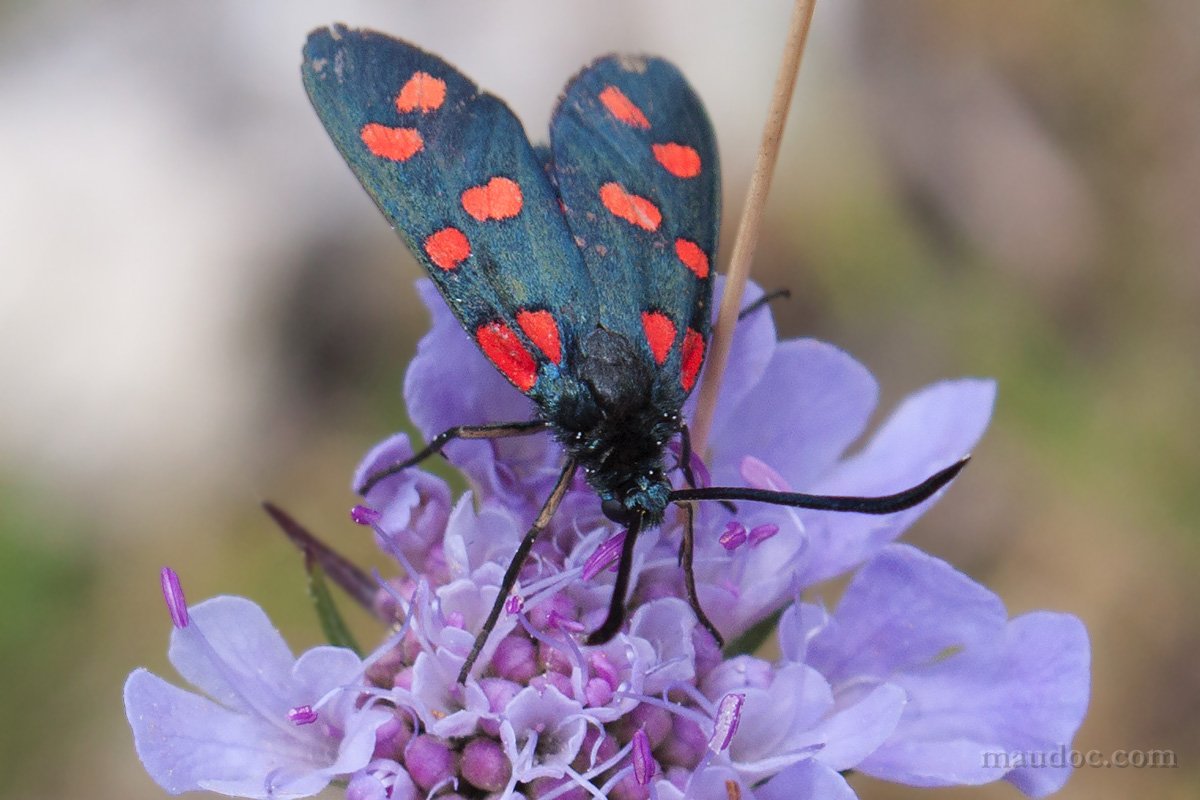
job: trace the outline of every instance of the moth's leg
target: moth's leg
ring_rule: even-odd
[[[688,600],[700,623],[716,641],[719,648],[724,646],[724,639],[702,609],[698,596],[693,568],[694,554],[694,506],[690,503],[680,503],[679,506],[683,511],[685,518],[684,532],[679,554],[680,564],[684,573],[685,586]]]
[[[625,618],[625,601],[630,579],[635,545],[637,537],[642,525],[642,517],[639,513],[628,526],[622,546],[617,575],[612,593],[608,615],[600,627],[587,636],[586,645],[601,645],[612,639],[622,626]]]
[[[698,487],[691,464],[692,448],[689,429],[685,422],[680,429],[681,451],[679,462],[679,466],[689,487],[694,488]],[[737,513],[737,508],[735,504],[725,500],[721,505],[731,513]]]
[[[790,298],[791,294],[789,289],[784,288],[769,292],[748,305],[739,312],[737,319],[741,321],[759,310],[767,304],[777,299],[784,298]]]
[[[679,466],[686,482],[689,487],[697,488],[697,484],[691,464],[692,450],[692,445],[690,437],[690,431],[688,426],[685,422],[680,429],[680,438],[681,450],[679,462]]]
[[[568,458],[553,490],[513,556],[504,575],[497,595],[489,614],[476,638],[458,677],[458,683],[464,683],[495,625],[512,589],[516,582],[521,568],[528,557],[539,534],[546,528],[570,485],[576,469],[576,463]]]
[[[456,439],[477,440],[516,437],[530,435],[547,429],[550,425],[542,420],[532,420],[484,425],[473,425],[455,426],[437,435],[421,450],[409,458],[374,473],[358,488],[358,493],[363,496],[380,481],[419,463],[443,449],[450,442]]]
[[[690,503],[678,503],[684,514],[684,529],[679,552],[679,565],[683,569],[687,598],[700,623],[716,641],[719,647],[724,647],[724,639],[703,610],[697,594],[694,572],[694,505]],[[697,484],[691,466],[691,458],[692,448],[689,428],[685,423],[680,429],[681,445],[681,470],[689,487],[696,488]],[[761,298],[742,312],[739,316],[739,320],[749,313],[754,311],[777,292]],[[721,504],[732,513],[736,513],[736,506],[731,502],[725,501]]]

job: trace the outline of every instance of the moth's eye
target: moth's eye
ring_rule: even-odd
[[[619,524],[627,525],[631,523],[634,514],[628,509],[624,505],[620,500],[610,498],[602,501],[602,513],[610,520]]]

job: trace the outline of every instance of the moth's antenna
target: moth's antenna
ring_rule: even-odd
[[[786,45],[769,110],[756,165],[749,186],[743,212],[735,238],[718,318],[713,331],[710,350],[700,388],[696,413],[691,425],[692,438],[697,452],[703,454],[711,427],[717,397],[729,352],[730,342],[740,309],[743,292],[756,246],[761,219],[780,145],[802,55],[804,50],[816,0],[796,0],[794,7]]]
[[[929,476],[919,484],[890,495],[865,497],[860,496],[816,495],[741,487],[711,487],[678,489],[671,492],[669,498],[673,503],[701,500],[750,501],[825,511],[880,515],[891,514],[911,508],[925,501],[954,478],[971,459],[967,456]]]

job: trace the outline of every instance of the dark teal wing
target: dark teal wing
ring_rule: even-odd
[[[691,390],[703,360],[709,334],[713,260],[716,253],[720,208],[719,164],[714,134],[702,104],[679,71],[662,59],[608,56],[587,67],[569,83],[551,122],[552,168],[568,222],[596,288],[599,323],[639,343],[643,356],[655,363],[657,379],[679,381],[686,393]]]
[[[561,211],[559,198],[515,115],[500,100],[486,93],[445,61],[415,46],[378,33],[337,27],[313,31],[305,45],[302,69],[304,83],[315,110],[352,170],[431,276],[453,312],[484,353],[513,384],[541,403],[555,396],[581,333],[594,329],[597,312],[594,286]]]

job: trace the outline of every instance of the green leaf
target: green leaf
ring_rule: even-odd
[[[727,657],[745,654],[752,654],[768,639],[775,630],[783,612],[782,608],[757,623],[740,636],[726,645],[722,653]]]
[[[324,572],[316,561],[309,561],[308,568],[309,581],[308,583],[309,593],[325,636],[331,645],[348,648],[361,657],[361,650],[337,608],[325,578]]]

